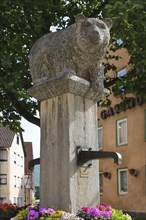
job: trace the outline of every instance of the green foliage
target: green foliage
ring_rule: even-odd
[[[115,95],[122,96],[118,88],[124,83],[124,93],[131,93],[135,95],[146,95],[146,73],[145,75],[146,67],[146,52],[145,48],[146,44],[145,38],[146,34],[146,2],[142,0],[134,0],[136,1],[131,0],[117,1],[111,0],[109,4],[105,6],[104,12],[104,16],[111,17],[113,21],[113,27],[111,30],[111,41],[113,42],[118,39],[122,39],[123,43],[120,47],[124,47],[127,48],[130,58],[129,65],[133,68],[122,80],[118,80],[116,84],[113,89]],[[115,49],[118,49],[119,45],[116,45]]]
[[[74,16],[78,13],[83,12],[86,17],[110,17],[113,21],[113,26],[111,30],[111,50],[114,51],[122,47],[126,47],[130,55],[130,60],[129,64],[133,67],[132,71],[123,78],[125,79],[116,80],[116,84],[112,87],[115,95],[117,96],[121,96],[121,91],[119,91],[119,86],[124,84],[124,93],[132,93],[138,95],[142,95],[146,94],[146,76],[145,72],[146,68],[146,43],[145,39],[146,31],[146,1],[140,0],[117,0],[119,1],[111,0],[97,0],[74,0],[70,1],[62,0],[50,0],[46,1],[32,0],[33,1],[25,0],[7,0],[3,1],[0,1],[0,6],[1,10],[0,19],[1,38],[0,43],[1,58],[0,89],[0,110],[1,114],[0,119],[0,123],[9,124],[12,129],[16,131],[20,130],[20,120],[22,116],[26,118],[29,121],[38,125],[39,127],[39,120],[36,116],[36,114],[39,109],[39,103],[35,100],[31,98],[26,90],[32,86],[32,82],[29,70],[29,62],[28,57],[30,49],[36,40],[43,35],[49,32],[54,27],[58,29],[64,28],[74,22]],[[115,79],[106,79],[105,82],[106,87],[114,83],[115,83]],[[116,40],[121,38],[124,43],[120,46],[116,44]],[[116,70],[114,66],[106,65],[105,72],[110,69]],[[118,57],[112,57],[107,54],[106,59],[118,59]]]
[[[36,199],[40,199],[40,186],[35,186],[35,197]]]
[[[28,215],[28,208],[27,208],[20,210],[15,218],[17,220],[21,220],[25,219]]]
[[[120,210],[112,209],[112,211],[113,217],[112,215],[111,220],[132,220],[132,218],[127,214],[122,214],[124,213]]]

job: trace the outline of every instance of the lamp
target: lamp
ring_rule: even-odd
[[[104,177],[108,179],[111,179],[111,172],[103,172]]]
[[[132,168],[128,170],[130,171],[129,172],[131,176],[137,177],[138,175],[138,170]]]

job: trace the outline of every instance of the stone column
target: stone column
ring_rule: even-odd
[[[104,75],[102,65],[102,60],[109,42],[110,36],[109,31],[113,22],[109,19],[100,20],[95,18],[86,18],[82,13],[75,16],[75,23],[63,30],[47,34],[40,38],[32,47],[29,57],[31,74],[34,85],[29,91],[30,94],[41,102],[41,153],[40,157],[41,167],[41,205],[47,207],[49,206],[68,211],[76,212],[81,206],[88,206],[97,205],[99,201],[98,172],[99,170],[97,161],[94,161],[92,167],[87,169],[77,166],[77,145],[86,148],[91,148],[96,151],[98,147],[97,138],[97,106],[96,102],[100,97],[104,90],[103,81]]]
[[[85,148],[92,148],[92,150],[98,150],[97,135],[97,104],[92,100],[93,94],[88,81],[73,75],[67,75],[64,77],[53,80],[49,80],[31,88],[29,92],[32,96],[37,98],[41,103],[41,152],[40,156],[41,164],[41,187],[40,191],[41,199],[41,206],[46,207],[52,207],[68,211],[75,212],[83,206],[91,206],[99,204],[99,170],[98,161],[94,161],[91,168],[86,168],[77,166],[77,146],[81,146]]]

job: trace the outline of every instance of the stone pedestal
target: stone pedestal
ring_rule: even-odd
[[[29,92],[31,95],[41,101],[41,152],[40,156],[41,166],[41,187],[40,191],[41,199],[41,206],[46,207],[51,207],[68,211],[75,212],[83,206],[91,206],[99,204],[99,172],[98,161],[92,162],[91,168],[87,168],[77,166],[77,146],[81,146],[85,148],[92,148],[92,150],[98,150],[97,135],[97,104],[91,98],[96,96],[94,95],[89,82],[76,76],[70,76],[57,80],[45,82],[31,88]]]
[[[89,167],[87,175],[83,175],[80,167],[77,167],[77,146],[93,147],[93,149],[97,148],[97,124],[95,119],[97,114],[96,104],[89,100],[73,94],[67,93],[51,99],[41,102],[41,204],[46,206],[47,205],[68,211],[75,211],[84,205],[96,205],[98,202],[98,164],[96,160],[90,169]],[[82,172],[86,172],[86,170],[82,171]]]

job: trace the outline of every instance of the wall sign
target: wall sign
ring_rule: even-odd
[[[111,116],[115,116],[113,115],[120,113],[121,109],[120,111],[120,104],[116,104],[112,107],[110,107],[106,110],[102,110],[100,114],[101,119],[106,119]],[[125,110],[130,109],[136,106],[137,105],[142,105],[144,102],[144,100],[142,96],[136,96],[138,97],[134,97],[128,98],[125,102]]]

